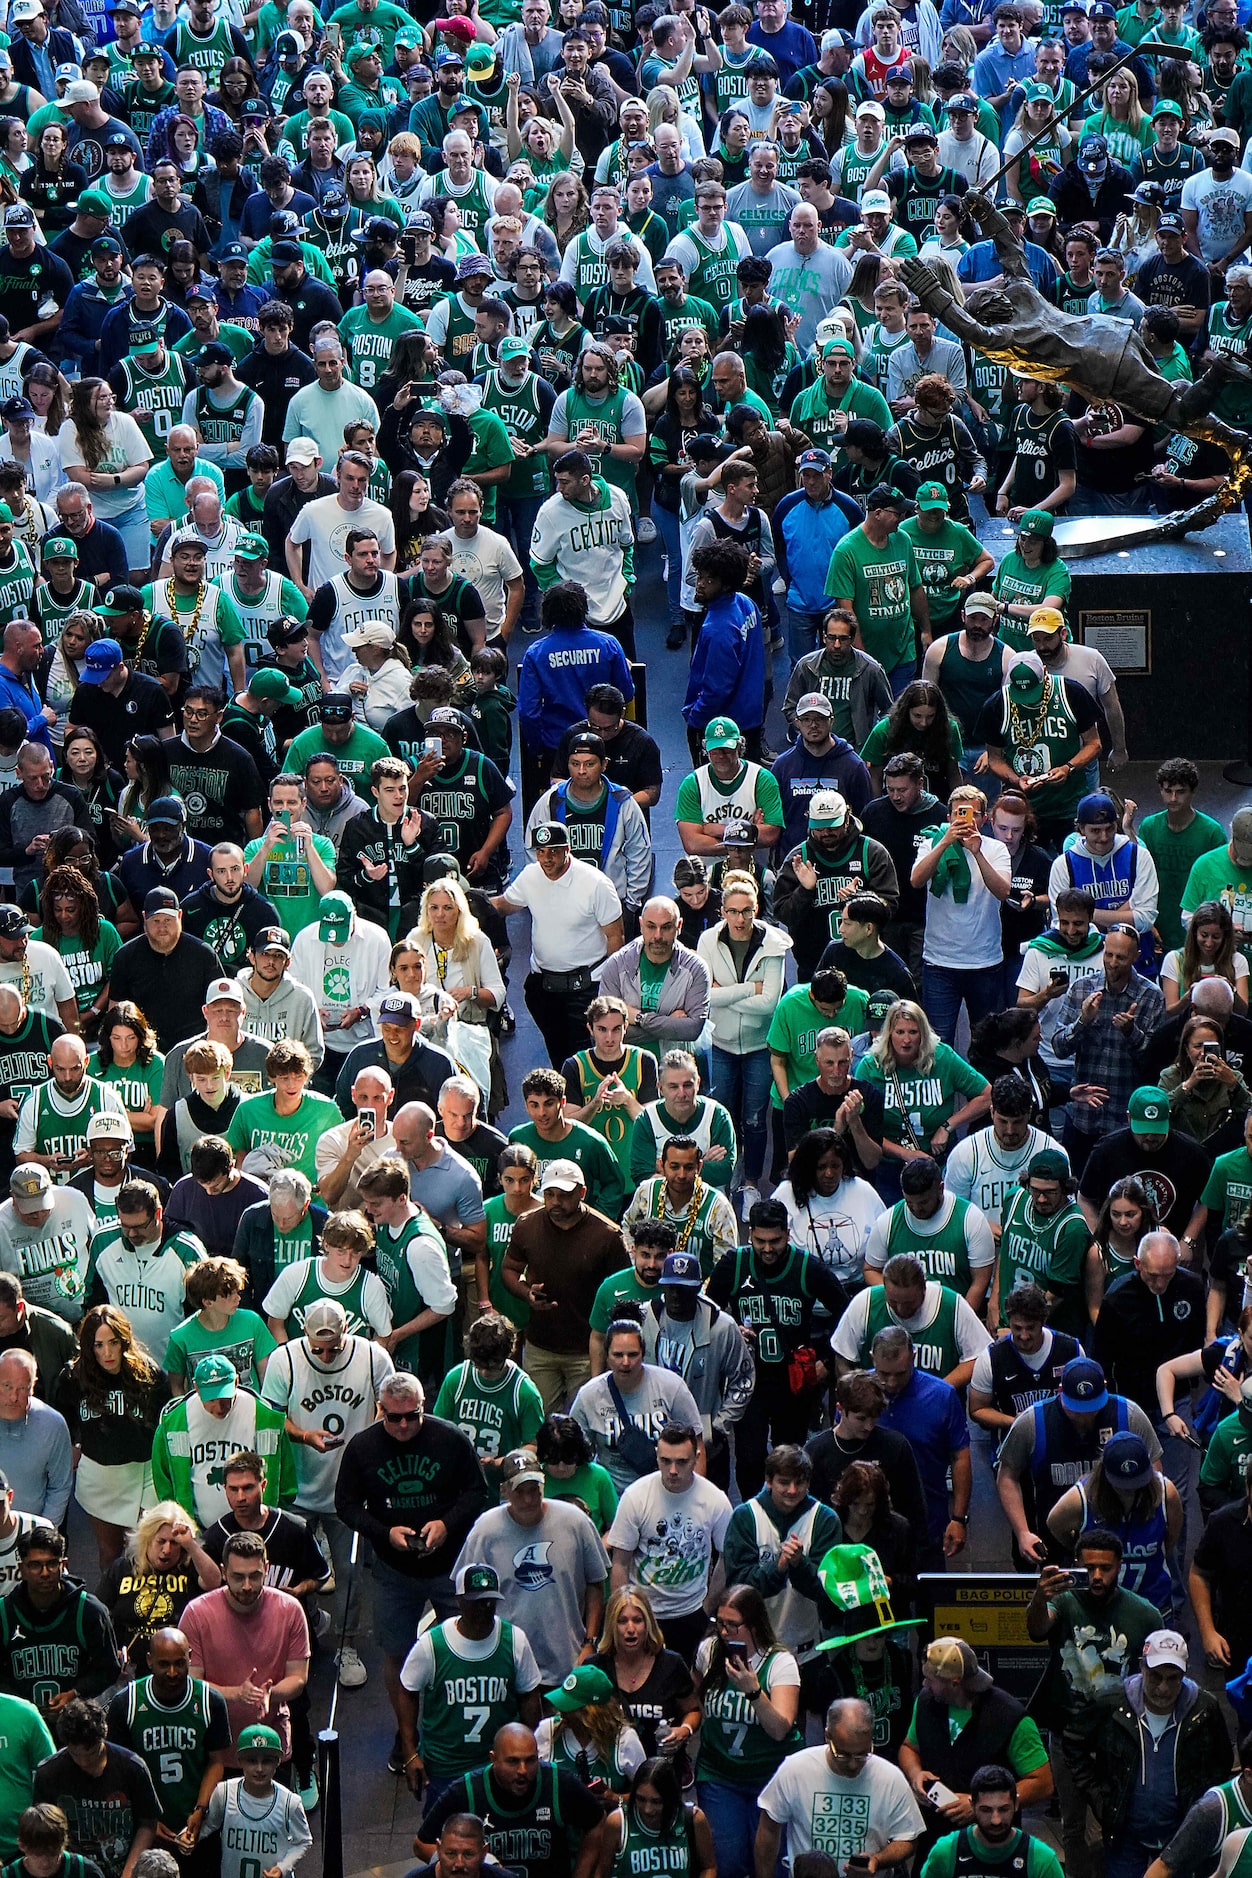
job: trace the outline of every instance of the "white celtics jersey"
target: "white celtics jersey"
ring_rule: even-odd
[[[717,786],[707,762],[694,771],[699,792],[702,821],[714,820],[721,821],[753,818],[757,805],[757,781],[761,767],[751,762],[746,762],[734,790],[727,794]]]
[[[20,1579],[18,1542],[23,1534],[46,1522],[37,1516],[13,1510],[10,1514],[14,1524],[7,1538],[0,1536],[0,1598],[19,1587]]]
[[[991,1126],[968,1136],[955,1147],[945,1167],[944,1184],[947,1192],[970,1202],[983,1213],[990,1225],[999,1227],[1003,1208],[1013,1193],[1033,1156],[1043,1151],[1062,1152],[1058,1143],[1045,1132],[1033,1126],[1028,1129],[1026,1140],[1020,1149],[1008,1150],[1000,1146]]]
[[[328,582],[334,596],[335,610],[330,622],[321,635],[320,647],[323,664],[328,680],[338,679],[354,660],[354,655],[346,643],[345,635],[365,621],[383,619],[398,636],[400,621],[398,576],[385,570],[380,574],[383,584],[380,592],[368,597],[361,596],[349,583],[346,572]]]
[[[299,1506],[310,1513],[334,1511],[335,1486],[342,1454],[342,1444],[375,1423],[380,1385],[395,1369],[389,1356],[376,1342],[355,1335],[331,1365],[312,1362],[305,1339],[292,1339],[273,1353],[267,1367],[261,1398],[282,1409],[301,1430],[320,1430],[339,1439],[340,1447],[323,1453],[303,1443],[294,1448]]]
[[[265,584],[261,595],[249,598],[240,594],[233,570],[227,584],[228,596],[243,624],[245,635],[243,646],[246,666],[250,675],[270,650],[265,629],[283,616],[282,600],[283,576],[276,571],[267,571]]]
[[[220,1830],[221,1878],[262,1878],[263,1873],[276,1867],[289,1874],[313,1840],[301,1800],[296,1793],[275,1783],[269,1798],[257,1798],[244,1792],[242,1778],[230,1778],[213,1789],[203,1827],[206,1834]]]
[[[29,368],[27,361],[36,349],[28,343],[18,341],[11,357],[0,363],[0,401],[15,396],[23,396],[23,375]]]

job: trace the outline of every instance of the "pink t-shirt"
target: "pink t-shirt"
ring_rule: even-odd
[[[179,1623],[190,1645],[192,1673],[215,1685],[232,1688],[250,1679],[258,1682],[283,1680],[287,1663],[310,1658],[310,1644],[306,1619],[299,1601],[286,1593],[267,1586],[254,1612],[246,1617],[233,1610],[224,1587],[195,1598],[185,1609]],[[275,1705],[263,1717],[239,1703],[228,1702],[232,1747],[229,1764],[237,1767],[232,1748],[242,1727],[261,1720],[279,1730],[285,1760],[291,1757],[290,1719],[286,1704]]]

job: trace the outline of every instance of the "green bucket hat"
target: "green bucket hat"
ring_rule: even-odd
[[[853,1625],[869,1616],[875,1620],[845,1634],[825,1640],[816,1646],[819,1652],[833,1651],[847,1647],[863,1639],[925,1624],[925,1618],[895,1620],[890,1602],[890,1588],[877,1553],[870,1547],[858,1544],[842,1544],[832,1547],[818,1565],[818,1575],[823,1589],[842,1620]]]

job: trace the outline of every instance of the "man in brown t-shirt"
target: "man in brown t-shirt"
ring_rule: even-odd
[[[590,1311],[602,1280],[630,1263],[623,1236],[610,1220],[586,1204],[586,1185],[578,1163],[560,1158],[548,1164],[540,1187],[543,1208],[522,1216],[515,1224],[502,1272],[505,1287],[531,1307],[523,1366],[542,1394],[545,1414],[571,1399],[590,1376]]]

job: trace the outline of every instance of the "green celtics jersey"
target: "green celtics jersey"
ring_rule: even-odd
[[[164,364],[158,372],[148,372],[133,358],[123,359],[113,375],[121,378],[121,387],[118,393],[118,407],[133,417],[158,462],[165,457],[165,443],[171,429],[181,423],[184,401],[192,383],[192,374],[184,359],[166,351]]]
[[[455,1619],[434,1627],[428,1635],[434,1658],[433,1680],[421,1693],[420,1749],[429,1776],[440,1779],[453,1778],[481,1767],[497,1729],[517,1719],[517,1682],[513,1625],[501,1619],[490,1655],[465,1658],[449,1644],[446,1632]]]
[[[471,1439],[480,1458],[497,1460],[516,1448],[533,1445],[544,1418],[543,1401],[534,1383],[514,1361],[507,1362],[503,1376],[492,1382],[468,1361],[461,1363],[445,1376],[433,1409],[434,1416],[455,1423]]]
[[[419,1238],[439,1244],[441,1236],[426,1214],[420,1212],[405,1222],[398,1234],[385,1225],[376,1226],[374,1259],[378,1275],[386,1290],[393,1326],[405,1325],[430,1305],[417,1288],[408,1256],[409,1249]],[[398,1345],[392,1353],[399,1368],[411,1368],[425,1377],[446,1374],[453,1355],[452,1322],[450,1316]]]
[[[79,1013],[84,1013],[91,1008],[102,984],[109,975],[112,962],[122,943],[116,928],[102,917],[99,922],[99,936],[95,948],[89,952],[75,936],[60,935],[53,945],[60,955],[73,985]],[[32,935],[33,939],[45,940],[41,926]]]
[[[604,398],[593,402],[572,385],[564,395],[566,435],[572,439],[583,429],[589,428],[607,445],[624,440],[622,424],[627,394],[622,388]],[[616,485],[632,496],[635,488],[635,465],[612,458],[607,451],[601,456],[597,455],[593,445],[591,452],[594,471],[608,483]]]
[[[482,391],[482,407],[498,417],[512,436],[532,445],[543,441],[547,433],[547,422],[542,415],[538,393],[540,380],[535,372],[528,372],[519,387],[506,385],[498,371],[494,370],[489,373]],[[508,497],[523,498],[549,495],[552,486],[547,457],[541,453],[516,459],[502,492]]]
[[[591,1120],[583,1123],[601,1135],[619,1162],[624,1176],[629,1178],[633,1121],[624,1108],[602,1107]],[[637,1046],[626,1045],[624,1060],[613,1072],[637,1102],[643,1102],[642,1085],[647,1054]],[[579,1077],[583,1105],[589,1102],[605,1077],[596,1069],[590,1051],[579,1051],[574,1058]]]
[[[76,1688],[79,1676],[94,1666],[94,1652],[102,1639],[89,1607],[93,1601],[80,1596],[65,1600],[45,1619],[15,1610],[11,1597],[0,1599],[0,1660],[4,1666],[6,1690],[43,1709],[52,1697]]]
[[[1063,410],[1048,411],[1038,418],[1025,403],[1014,406],[1009,425],[1008,448],[1014,456],[1014,476],[1010,492],[1010,503],[1028,508],[1036,507],[1059,487],[1059,472],[1056,451],[1057,432],[1066,448],[1066,460],[1072,467],[1073,447],[1068,420]]]
[[[29,618],[38,577],[36,568],[26,547],[19,540],[12,540],[7,564],[0,563],[0,627],[15,619]]]
[[[320,1260],[314,1258],[309,1260],[308,1267],[285,1320],[285,1328],[290,1339],[302,1336],[305,1313],[313,1302],[330,1295],[319,1274]],[[336,1286],[332,1295],[347,1315],[347,1334],[368,1337],[372,1334],[372,1328],[365,1314],[364,1294],[367,1272],[359,1268],[352,1281],[343,1288]]]
[[[163,79],[156,91],[144,89],[137,79],[123,87],[122,94],[127,124],[133,129],[143,148],[146,149],[152,128],[158,116],[176,102],[177,95],[172,83]],[[133,206],[141,206],[147,200],[145,196]]]
[[[923,1327],[911,1331],[916,1366],[927,1373],[943,1379],[963,1361],[956,1330],[956,1317],[959,1300],[958,1293],[944,1285],[935,1285],[933,1293],[928,1285],[923,1310],[931,1309],[930,1321]],[[869,1353],[878,1332],[899,1322],[889,1307],[884,1286],[872,1287],[861,1347],[865,1367],[869,1367]]]
[[[173,45],[167,44],[167,48],[177,67],[192,66],[204,75],[206,87],[211,91],[216,89],[224,62],[235,54],[229,19],[218,18],[208,36],[201,36],[193,32],[187,21],[179,19],[172,32]],[[205,121],[203,116],[197,120],[198,144],[203,145]]]
[[[736,242],[724,228],[721,248],[713,246],[700,232],[694,221],[683,230],[684,239],[692,244],[697,256],[697,264],[688,274],[687,286],[690,293],[714,306],[719,313],[726,309],[738,292],[737,269],[741,254]]]
[[[493,1308],[503,1315],[520,1330],[524,1330],[530,1319],[529,1304],[508,1290],[503,1281],[502,1270],[516,1220],[519,1216],[509,1211],[504,1195],[497,1195],[483,1202],[486,1217],[487,1251],[489,1276],[488,1293]]]
[[[855,144],[847,144],[835,156],[832,161],[835,185],[840,195],[848,200],[858,201],[870,173],[881,159],[886,139],[885,135],[877,149],[868,154],[862,153]]]
[[[434,303],[447,305],[446,322],[444,339],[440,349],[444,357],[459,369],[467,370],[476,341],[476,323],[474,314],[465,310],[459,295],[450,293]]]
[[[303,620],[307,617],[308,605],[299,589],[287,577],[268,569],[261,594],[245,595],[240,592],[237,576],[233,570],[224,587],[243,627],[245,664],[249,675],[269,657],[271,651],[265,630],[280,618],[287,617]]]
[[[1002,1325],[1006,1325],[1011,1293],[1020,1284],[1035,1283],[1060,1301],[1062,1307],[1051,1314],[1052,1327],[1079,1335],[1085,1324],[1083,1263],[1093,1236],[1078,1206],[1071,1199],[1048,1219],[1040,1215],[1029,1192],[1019,1189],[1007,1202],[1003,1211],[999,1253],[999,1291]]]
[[[209,1750],[229,1745],[229,1725],[222,1700],[205,1682],[190,1676],[183,1700],[172,1708],[157,1701],[149,1676],[125,1687],[119,1696],[131,1749],[146,1763],[159,1799],[165,1822],[179,1831],[196,1804]]]
[[[69,598],[61,598],[46,580],[40,580],[35,587],[30,615],[39,627],[45,645],[51,645],[57,638],[65,622],[71,614],[89,608],[96,595],[92,582],[75,579]]]
[[[115,1093],[94,1077],[87,1076],[78,1094],[72,1098],[64,1097],[53,1082],[33,1088],[20,1111],[19,1130],[33,1120],[33,1151],[40,1156],[63,1160],[64,1165],[53,1169],[53,1178],[62,1184],[70,1178],[74,1158],[85,1145],[87,1127],[92,1117],[106,1109],[116,1112],[121,1106]]]
[[[653,1832],[644,1825],[628,1806],[621,1809],[621,1843],[614,1855],[611,1878],[687,1878],[699,1868],[695,1852],[690,1809],[685,1806],[668,1831]]]
[[[1019,776],[1040,779],[1072,762],[1086,739],[1078,726],[1066,688],[1061,684],[1053,685],[1051,700],[1032,712],[1014,703],[1007,687],[1003,693],[1001,742],[1004,756]],[[1085,790],[1084,770],[1072,771],[1058,783],[1042,783],[1032,791],[1031,800],[1039,817],[1072,816]]]
[[[381,322],[374,320],[366,306],[354,307],[340,322],[338,330],[347,352],[348,376],[365,391],[372,392],[386,368],[397,341],[406,332],[422,330],[422,323],[417,316],[399,305],[394,305],[386,319]]]
[[[906,1204],[903,1200],[891,1208],[887,1229],[887,1258],[907,1252],[922,1264],[928,1279],[933,1279],[961,1294],[967,1292],[972,1280],[966,1235],[966,1223],[970,1202],[957,1198],[952,1202],[947,1219],[931,1232],[931,1221],[923,1222],[927,1232],[922,1237],[910,1227]]]
[[[778,1741],[769,1736],[761,1724],[754,1703],[726,1680],[705,1682],[702,1699],[703,1715],[700,1733],[699,1776],[704,1779],[729,1780],[759,1790],[788,1755],[797,1752],[804,1742],[797,1728]],[[756,1669],[762,1688],[769,1688],[769,1669],[780,1652],[768,1651]]]
[[[238,395],[227,405],[221,405],[213,399],[208,387],[202,385],[196,389],[194,409],[196,425],[205,443],[224,445],[236,449],[240,446],[250,410],[258,401],[258,393],[246,386],[241,387]]]
[[[477,170],[470,186],[464,193],[454,190],[448,172],[444,169],[436,175],[429,193],[434,196],[448,196],[455,202],[460,214],[462,231],[478,240],[492,214],[492,205],[487,193],[484,172]]]

